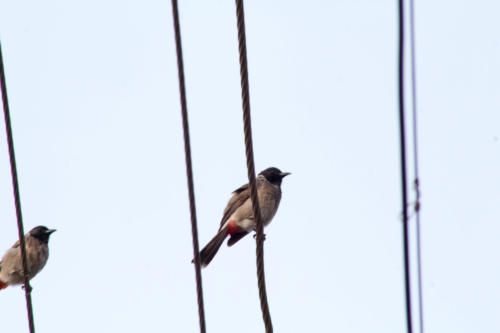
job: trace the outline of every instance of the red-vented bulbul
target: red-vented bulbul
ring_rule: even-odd
[[[245,184],[233,192],[233,195],[229,201],[224,211],[219,230],[213,239],[200,251],[200,262],[202,267],[207,266],[211,261],[219,249],[226,237],[230,236],[227,245],[231,246],[257,227],[254,217],[249,185]],[[282,179],[291,173],[283,172],[276,168],[270,167],[259,173],[256,179],[258,197],[261,214],[262,222],[264,226],[268,225],[274,216],[278,208],[281,197],[281,187]]]
[[[49,253],[48,246],[49,236],[57,230],[47,228],[44,226],[38,226],[29,231],[25,236],[25,240],[29,279],[32,279],[45,265],[47,261]],[[10,285],[15,285],[24,283],[23,268],[21,254],[20,243],[18,240],[5,254],[0,262],[0,290],[6,288]]]

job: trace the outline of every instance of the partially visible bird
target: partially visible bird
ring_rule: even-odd
[[[49,238],[52,233],[56,231],[55,229],[49,229],[44,226],[37,226],[27,233],[25,236],[26,251],[29,279],[32,279],[45,265],[49,256],[48,244]],[[0,290],[6,288],[10,285],[16,285],[24,283],[23,269],[20,245],[18,240],[5,254],[0,262]]]
[[[226,245],[231,246],[257,227],[254,217],[249,185],[246,184],[235,190],[224,211],[219,230],[215,236],[200,252],[200,262],[202,267],[206,267],[212,260],[227,236],[231,236]],[[257,191],[262,221],[263,225],[267,226],[274,216],[278,208],[281,197],[281,187],[282,179],[291,173],[281,171],[274,167],[270,167],[259,173],[256,179]]]

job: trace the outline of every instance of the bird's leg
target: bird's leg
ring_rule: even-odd
[[[27,284],[23,284],[22,288],[23,290],[27,290],[28,294],[31,293],[32,289],[32,288],[29,283],[29,277],[31,277],[31,272],[29,268],[27,270],[28,281]]]

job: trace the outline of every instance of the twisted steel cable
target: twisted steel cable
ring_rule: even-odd
[[[257,195],[255,170],[253,150],[251,122],[249,92],[249,87],[247,58],[245,28],[243,0],[236,0],[237,27],[238,31],[239,54],[241,82],[243,115],[246,155],[248,176],[254,215],[256,222],[256,257],[259,295],[265,328],[267,333],[273,333],[273,328],[267,297],[264,266],[264,238],[263,227],[258,199]]]
[[[34,333],[35,329],[31,293],[32,288],[29,283],[29,275],[27,262],[26,247],[22,214],[19,186],[17,169],[14,146],[13,137],[10,114],[7,91],[3,58],[1,44],[0,45],[0,75],[2,99],[8,145],[10,163],[12,180],[15,203],[17,222],[20,246],[24,279],[24,285],[29,325],[29,332]]]
[[[197,290],[198,312],[199,317],[200,331],[202,333],[206,332],[202,283],[201,268],[200,264],[198,235],[194,189],[192,165],[189,128],[187,109],[185,82],[183,60],[179,17],[177,0],[172,0],[172,5],[174,26],[177,55],[177,59],[181,108],[182,116],[184,140],[186,167],[188,191],[189,196],[191,220],[192,237],[194,256],[195,270]]]

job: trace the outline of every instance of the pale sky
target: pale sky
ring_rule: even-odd
[[[175,50],[170,1],[126,1],[0,0],[0,34],[4,55],[26,231],[39,224],[58,229],[50,240],[50,258],[44,270],[32,280],[36,333],[131,332],[199,332],[182,136]],[[275,332],[405,332],[397,95],[397,12],[396,1],[245,1],[255,159],[258,172],[272,165],[293,174],[283,181],[281,208],[266,231],[265,256],[268,296]],[[416,1],[416,17],[424,292],[426,333],[500,332],[500,270],[496,260],[500,251],[500,36],[498,1]],[[217,231],[222,213],[232,191],[247,181],[243,134],[235,9],[234,1],[179,1],[192,143],[200,246],[205,245]],[[255,240],[248,236],[232,248],[224,246],[203,272],[207,332],[263,332],[255,265]],[[5,134],[0,134],[0,253],[6,250],[18,239]],[[20,286],[0,291],[1,332],[20,333],[28,331],[24,293]]]

